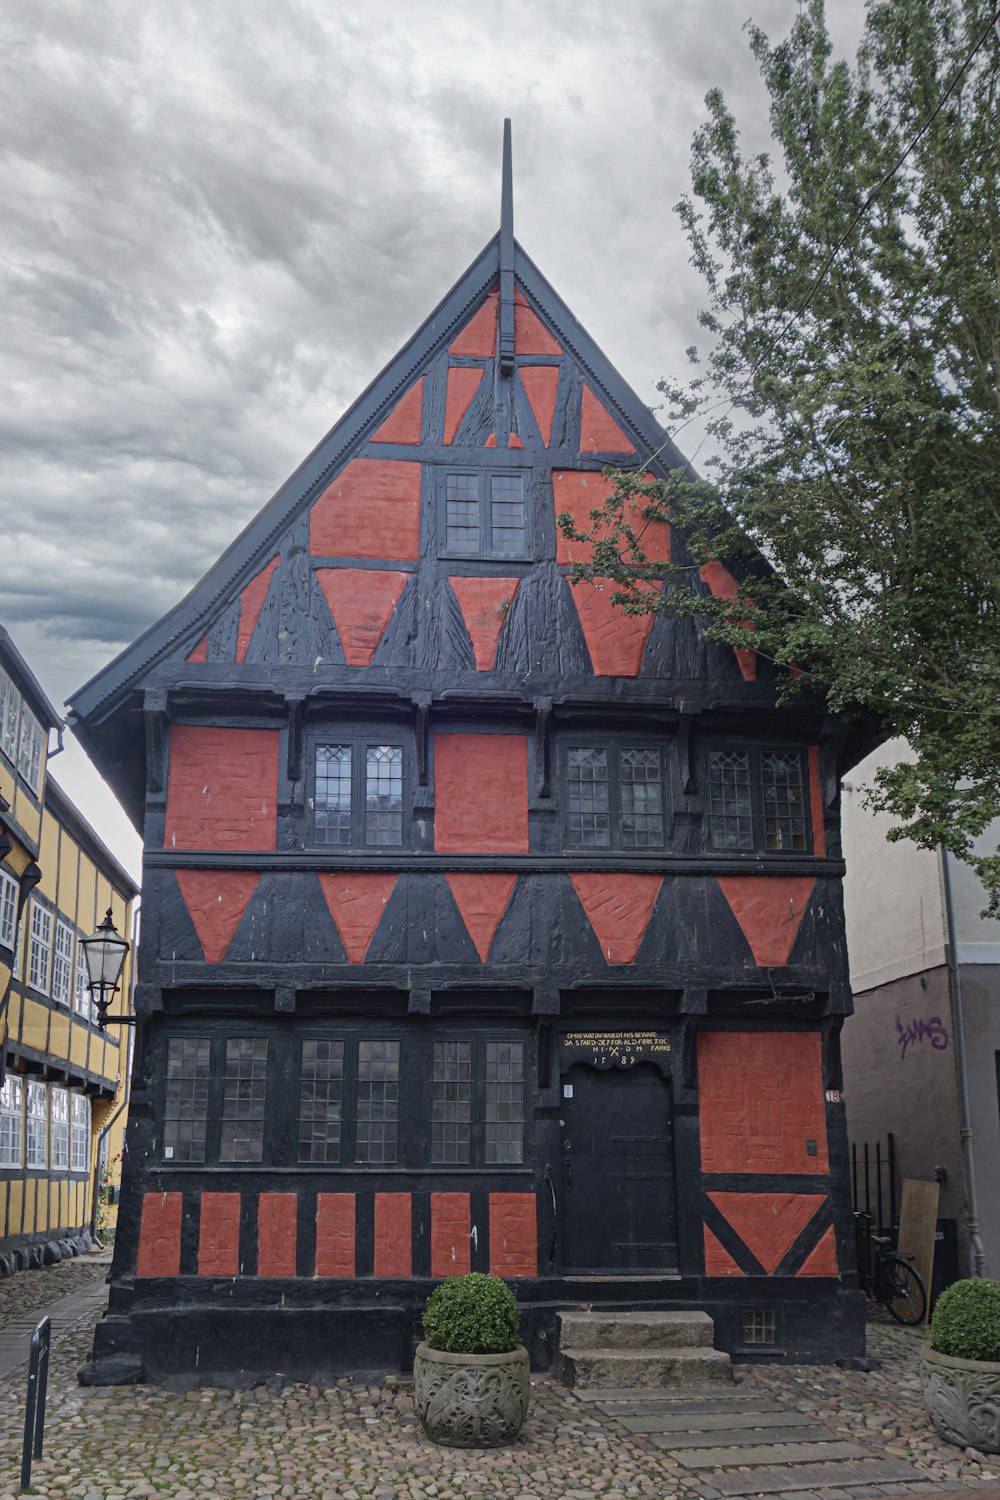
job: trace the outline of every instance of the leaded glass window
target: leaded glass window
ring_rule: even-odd
[[[633,849],[664,848],[667,833],[664,753],[661,746],[609,745],[569,746],[566,764],[566,837],[570,846],[584,849]]]
[[[400,1093],[400,1045],[398,1041],[378,1040],[363,1040],[358,1043],[358,1054],[355,1120],[355,1159],[360,1164],[393,1164],[397,1161]]]
[[[529,475],[523,470],[477,471],[471,472],[449,472],[444,474],[439,492],[439,545],[443,555],[473,558],[525,558],[528,552],[529,534],[527,502]]]
[[[317,745],[315,754],[314,821],[316,843],[332,847],[401,848],[404,843],[404,750],[402,744],[381,744],[352,739],[346,743]]]
[[[761,775],[764,823],[765,846],[768,850],[802,852],[807,849],[806,820],[801,758],[797,752],[766,751],[761,754]]]
[[[402,844],[403,766],[402,747],[397,745],[369,745],[366,752],[366,824],[365,841],[368,846],[398,846]]]
[[[486,1042],[485,1053],[485,1125],[484,1158],[486,1164],[518,1164],[523,1161],[524,1139],[524,1044],[520,1042]]]
[[[480,480],[477,474],[447,474],[445,482],[445,522],[446,550],[453,554],[478,555],[480,551]]]
[[[344,1082],[344,1042],[340,1040],[314,1040],[302,1041],[299,1108],[298,1159],[302,1163],[339,1164],[341,1157],[341,1137]]]
[[[352,750],[350,745],[319,745],[316,751],[315,806],[315,837],[318,844],[350,846],[352,827],[351,807],[352,797]]]
[[[263,1156],[264,1126],[266,1099],[268,1044],[264,1038],[242,1038],[226,1040],[224,1082],[219,1161],[237,1163],[260,1162]]]
[[[211,1071],[211,1043],[210,1039],[170,1038],[167,1049],[166,1084],[164,1118],[164,1158],[179,1163],[198,1163],[205,1162],[209,1091]]]
[[[663,789],[661,759],[659,750],[648,748],[621,748],[619,760],[622,813],[622,846],[631,848],[662,847],[664,840]]]
[[[707,786],[709,843],[713,849],[738,852],[809,853],[810,845],[804,754],[798,750],[746,748],[709,750]]]
[[[605,848],[610,846],[610,792],[608,772],[608,755],[606,750],[589,747],[570,748],[568,759],[567,790],[570,843],[585,848]]]
[[[431,1160],[435,1164],[465,1164],[470,1161],[473,1094],[472,1065],[472,1044],[467,1041],[434,1042],[432,1080]]]
[[[708,788],[710,838],[714,848],[739,851],[754,849],[754,833],[750,783],[750,756],[748,751],[718,751],[710,752]]]

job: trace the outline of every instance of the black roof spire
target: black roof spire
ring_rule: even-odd
[[[514,368],[514,252],[511,123],[508,117],[504,122],[503,139],[500,245],[499,367],[501,375],[512,376]]]

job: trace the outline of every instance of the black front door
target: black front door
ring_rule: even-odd
[[[670,1086],[655,1067],[641,1064],[627,1070],[573,1066],[563,1078],[561,1107],[563,1156],[563,1269],[572,1272],[654,1273],[676,1271],[676,1223]]]

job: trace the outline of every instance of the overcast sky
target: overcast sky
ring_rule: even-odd
[[[502,117],[513,117],[515,235],[640,396],[654,405],[658,377],[683,372],[702,292],[672,207],[688,185],[689,144],[710,87],[722,86],[752,149],[768,146],[766,101],[742,28],[750,15],[776,39],[789,30],[797,0],[370,0],[129,0],[6,0],[0,15],[0,272],[4,313],[0,365],[0,616],[54,702],[60,703],[186,592],[438,302],[498,226]],[[138,844],[74,746],[52,769],[122,859],[137,871]],[[832,0],[830,23],[837,49],[854,54],[862,0]]]

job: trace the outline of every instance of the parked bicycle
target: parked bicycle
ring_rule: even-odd
[[[894,1319],[903,1325],[916,1326],[923,1321],[927,1306],[927,1292],[922,1278],[908,1259],[892,1250],[890,1238],[874,1233],[874,1222],[870,1214],[859,1211],[854,1214],[859,1284],[868,1297],[885,1306]]]

